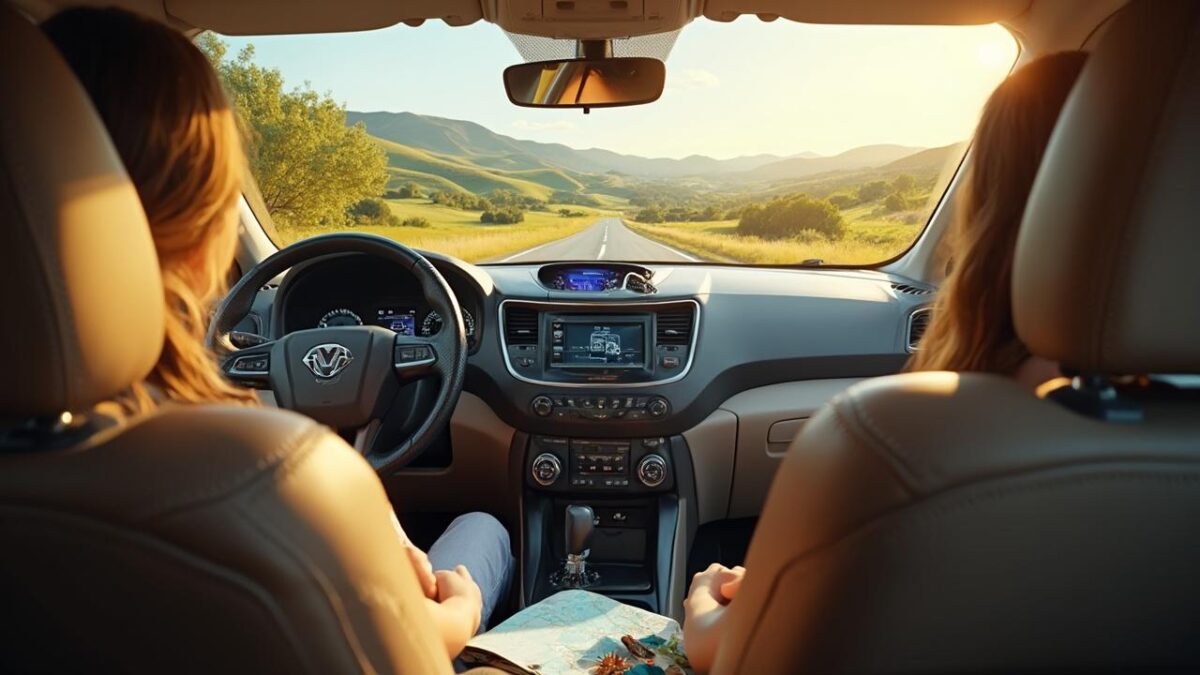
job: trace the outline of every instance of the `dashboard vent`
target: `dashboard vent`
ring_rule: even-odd
[[[691,308],[686,307],[675,309],[667,309],[657,313],[656,332],[656,339],[658,345],[686,345],[690,344],[693,327],[694,312]]]
[[[928,326],[931,318],[931,308],[922,308],[916,310],[910,314],[909,319],[907,335],[907,348],[910,353],[918,349],[918,345]]]
[[[505,333],[507,344],[511,345],[526,344],[537,344],[539,329],[539,315],[536,309],[516,307],[518,308],[507,308],[505,312]]]
[[[934,293],[935,289],[929,287],[919,286],[911,284],[893,283],[890,286],[897,292],[909,295],[918,296],[925,296]]]

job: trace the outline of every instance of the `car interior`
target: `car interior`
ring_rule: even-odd
[[[0,591],[7,618],[0,642],[2,672],[453,673],[423,612],[421,592],[386,516],[391,510],[423,548],[456,516],[478,510],[495,516],[509,532],[517,573],[499,618],[552,596],[585,559],[589,590],[680,621],[690,578],[712,562],[748,569],[711,673],[961,673],[1194,672],[1200,668],[1200,547],[1190,540],[1200,519],[1200,402],[1191,375],[1200,375],[1200,226],[1200,4],[1189,0],[572,0],[107,0],[195,37],[349,33],[405,24],[483,25],[518,35],[576,41],[583,58],[608,41],[749,20],[827,25],[1001,25],[1020,45],[1016,65],[1065,49],[1085,50],[1090,56],[1061,114],[1024,213],[1013,271],[1013,319],[1031,353],[1061,363],[1071,382],[1053,396],[1036,395],[1008,378],[981,373],[903,372],[923,333],[947,266],[941,252],[969,149],[912,246],[880,265],[746,265],[709,261],[579,260],[479,263],[349,230],[276,246],[249,197],[241,202],[236,279],[213,313],[207,336],[226,376],[270,402],[262,407],[171,406],[127,424],[103,424],[86,413],[145,376],[157,360],[163,320],[158,262],[138,195],[84,91],[36,24],[77,0],[5,0],[0,8],[2,119],[0,123],[0,351],[5,357],[0,396]],[[541,88],[527,100],[509,90],[513,104],[556,105]],[[655,93],[638,90],[628,98],[652,107]],[[479,63],[497,76],[509,63]]]

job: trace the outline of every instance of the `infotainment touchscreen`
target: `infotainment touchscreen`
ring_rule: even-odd
[[[645,367],[645,323],[577,322],[566,321],[553,323],[554,335],[551,365],[561,367],[640,368]]]

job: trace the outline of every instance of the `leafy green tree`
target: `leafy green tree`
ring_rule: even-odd
[[[640,210],[635,218],[638,222],[645,223],[658,223],[663,222],[664,218],[663,212],[658,207],[650,206]]]
[[[869,202],[877,200],[884,197],[889,191],[889,185],[884,181],[880,180],[866,183],[859,187],[857,195],[859,202]]]
[[[212,63],[242,120],[250,166],[272,218],[283,226],[340,226],[350,222],[349,208],[364,199],[382,195],[388,178],[386,153],[373,142],[362,124],[346,127],[345,109],[328,95],[320,95],[306,85],[285,92],[281,72],[254,64],[254,47],[248,44],[234,59],[227,58],[227,45],[212,33],[204,33],[197,43]]]
[[[828,201],[840,210],[844,210],[853,206],[856,204],[856,200],[850,195],[840,193],[829,196]]]
[[[884,202],[884,207],[886,211],[893,212],[905,210],[907,207],[907,202],[903,196],[897,192],[893,192],[887,196]]]
[[[892,187],[895,192],[902,195],[914,189],[916,182],[914,177],[909,174],[900,174],[893,179],[892,183]]]
[[[838,209],[827,201],[815,199],[804,194],[798,194],[776,199],[764,206],[755,205],[745,208],[737,229],[739,235],[749,235],[771,240],[787,239],[802,236],[812,237],[809,231],[831,239],[841,239],[845,234],[845,223]]]

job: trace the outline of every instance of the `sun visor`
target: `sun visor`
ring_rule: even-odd
[[[209,29],[228,35],[254,35],[347,32],[377,29],[401,23],[416,25],[426,20],[440,20],[455,26],[471,24],[483,18],[480,2],[476,0],[350,0],[338,2],[320,0],[163,0],[168,15],[193,26]]]
[[[1011,20],[1026,11],[1031,4],[1031,0],[776,0],[709,0],[704,4],[703,16],[715,21],[732,21],[743,15],[757,15],[764,19],[783,18],[799,22],[819,24],[910,25],[979,25]]]

